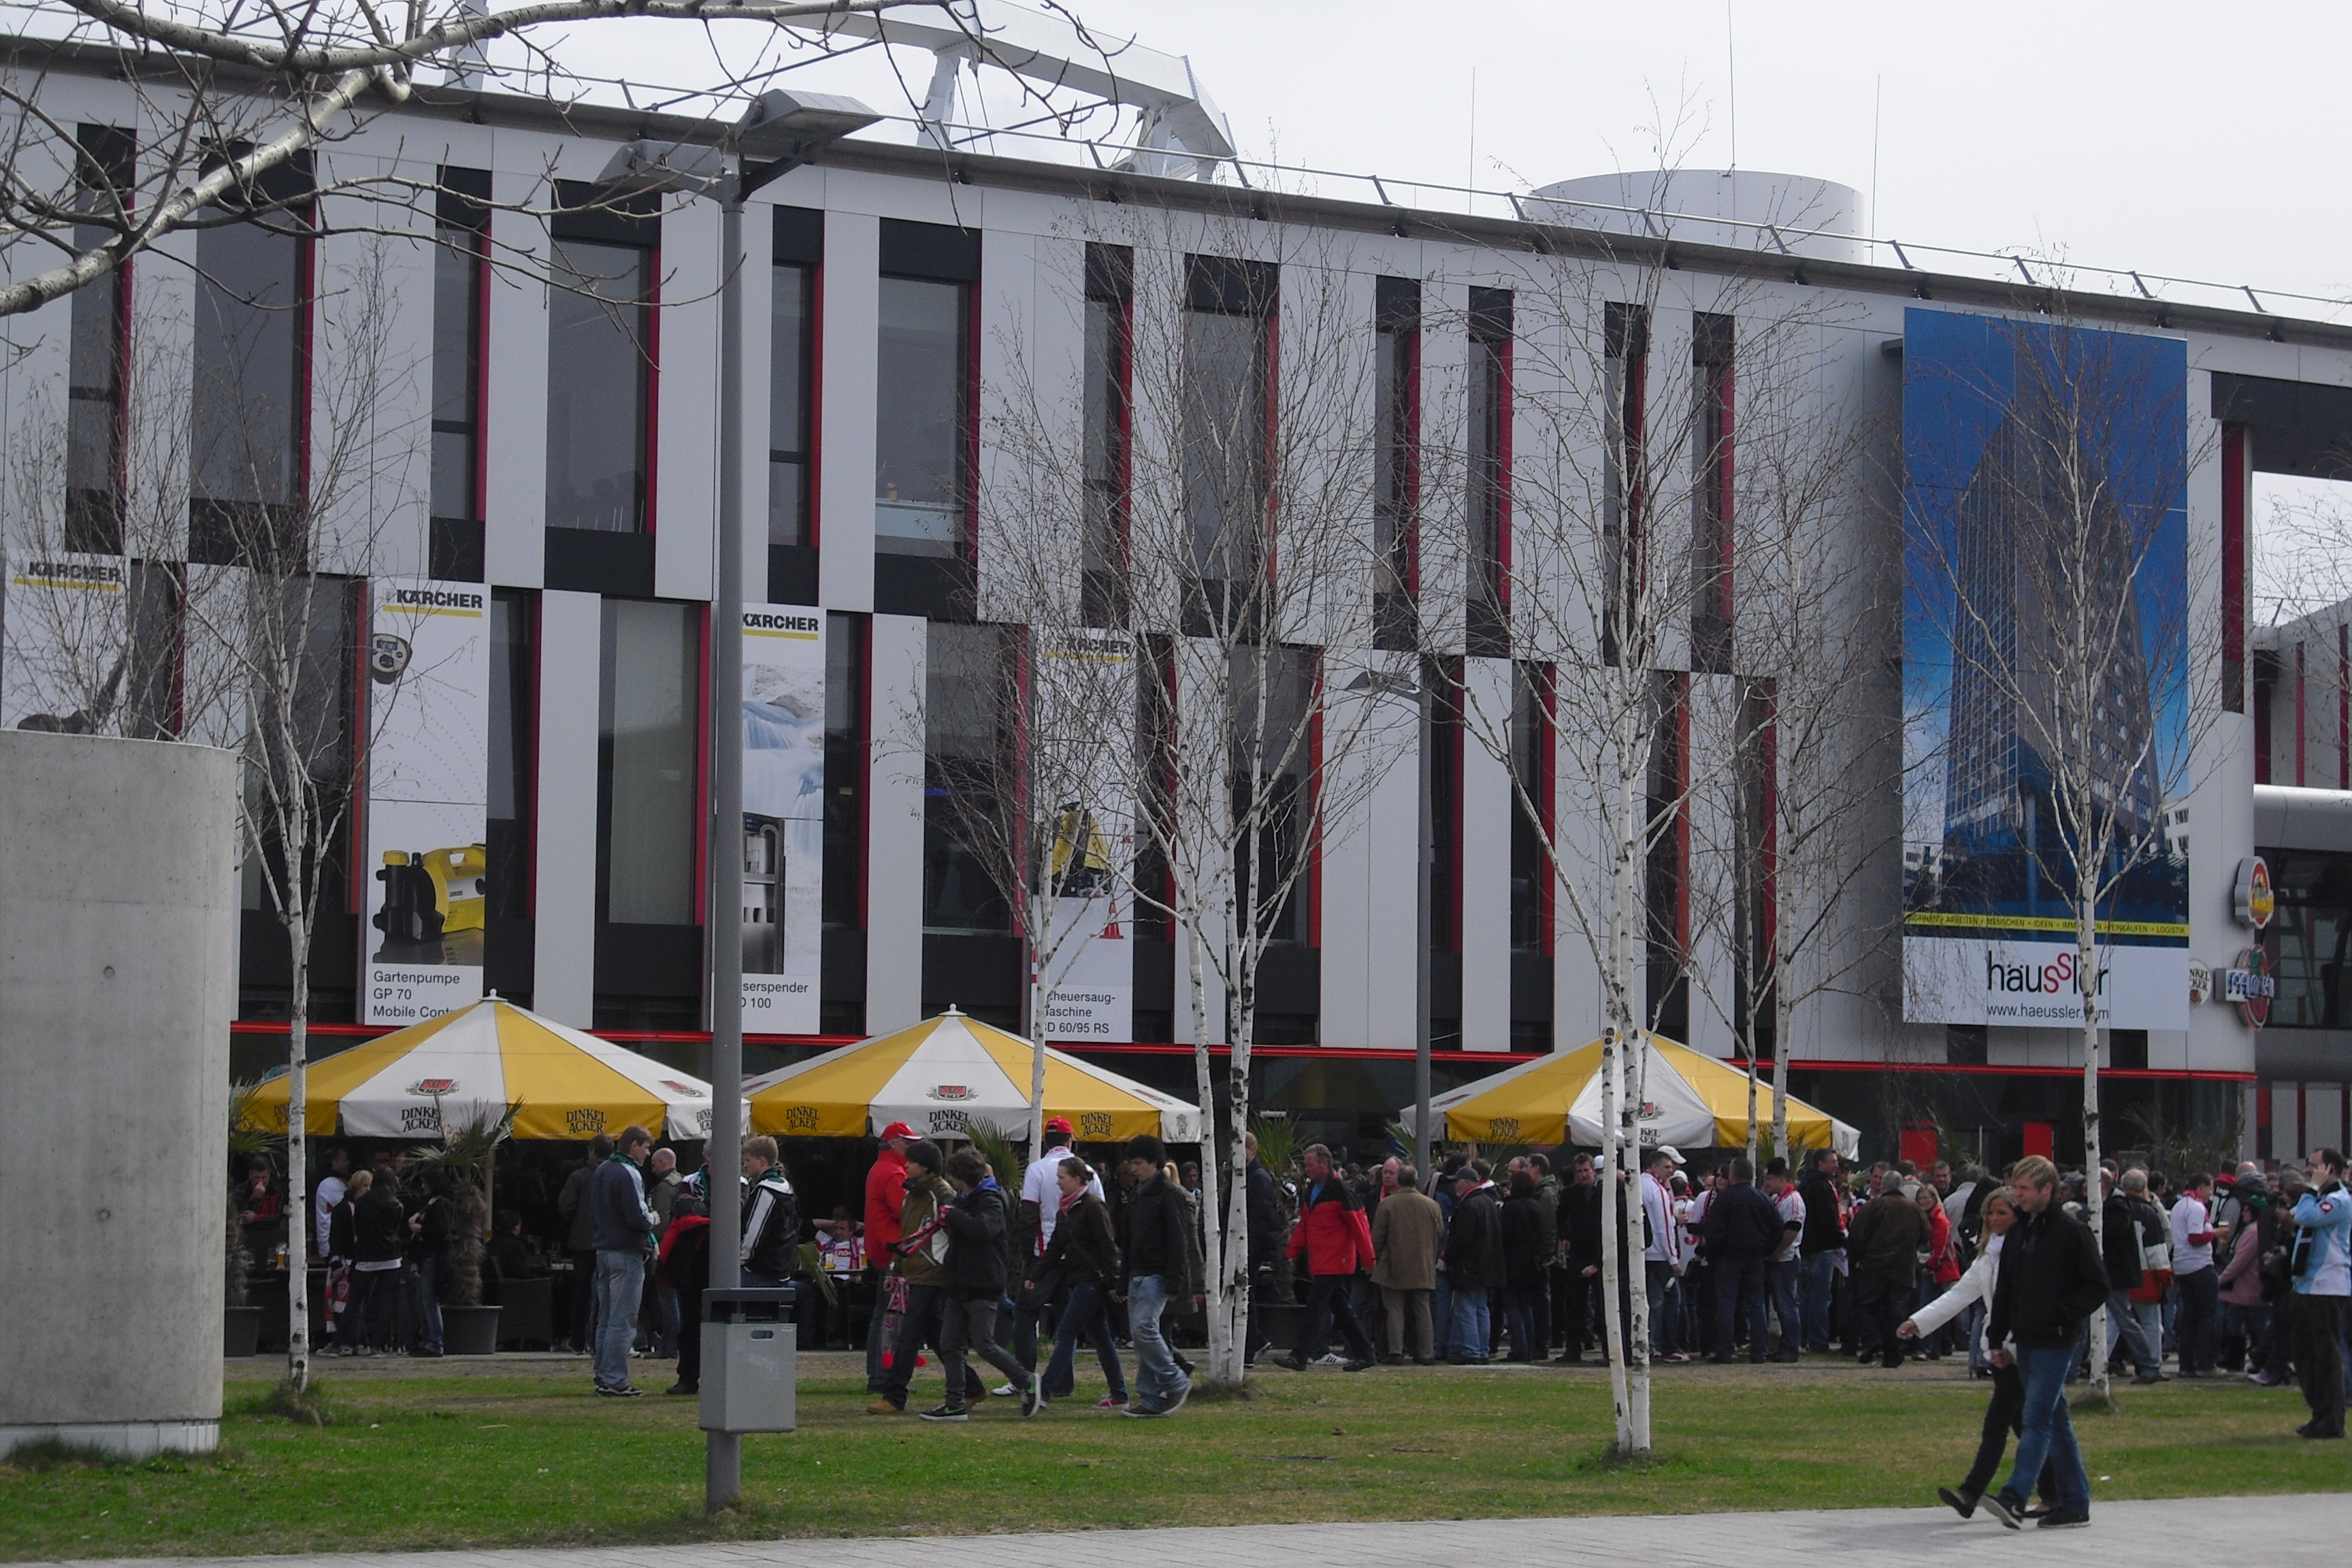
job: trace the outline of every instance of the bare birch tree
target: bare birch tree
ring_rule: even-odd
[[[2088,327],[2067,319],[2057,295],[2021,301],[2044,316],[1974,322],[1974,346],[1913,377],[1913,396],[1940,399],[1950,411],[1939,446],[1913,447],[1906,542],[1914,615],[1948,649],[1947,665],[1911,679],[1906,725],[1937,738],[1944,824],[1932,874],[1923,867],[1906,898],[1906,921],[2064,930],[2071,941],[2048,1016],[2074,1010],[2080,1036],[2085,1168],[2095,1194],[2103,1149],[2099,1104],[2102,1028],[2118,1002],[2106,981],[2118,950],[2143,942],[2179,946],[2187,938],[2187,860],[2168,842],[2167,817],[2190,799],[2198,742],[2220,708],[2213,673],[2193,658],[2186,557],[2186,483],[2203,454],[2189,438],[2187,365],[2178,341]],[[2104,1307],[2090,1331],[2090,1397],[2109,1399]],[[1933,987],[1938,977],[1906,957],[1912,980]],[[2102,1203],[2084,1205],[2094,1234],[2104,1236]]]

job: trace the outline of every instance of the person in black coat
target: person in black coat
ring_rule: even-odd
[[[1545,1222],[1533,1173],[1522,1167],[1510,1173],[1509,1194],[1499,1208],[1499,1237],[1504,1276],[1504,1300],[1511,1339],[1511,1362],[1539,1362],[1549,1360],[1549,1350],[1537,1331],[1537,1301],[1546,1284]]]
[[[1504,1287],[1506,1278],[1501,1243],[1499,1205],[1485,1163],[1474,1161],[1465,1164],[1455,1175],[1455,1204],[1448,1226],[1444,1263],[1452,1305],[1445,1359],[1452,1364],[1484,1364],[1490,1357],[1490,1291]]]
[[[2076,1523],[2089,1519],[2089,1483],[2073,1432],[2063,1390],[2080,1326],[2106,1300],[2108,1281],[2097,1242],[2086,1226],[2064,1212],[2056,1200],[2058,1172],[2048,1159],[2031,1155],[2011,1169],[2010,1184],[2021,1215],[2005,1238],[1985,1340],[1995,1365],[2017,1365],[2023,1389],[2021,1430],[2010,1478],[1998,1495],[1981,1504],[2004,1525],[2018,1529],[2028,1489],[2049,1460],[2057,1484],[2058,1502],[2043,1522]]]
[[[1266,1310],[1277,1301],[1277,1272],[1286,1239],[1285,1218],[1275,1178],[1259,1158],[1256,1135],[1247,1132],[1246,1204],[1250,1275],[1250,1317],[1244,1365],[1255,1365],[1257,1356],[1271,1343]]]
[[[967,1350],[1000,1371],[1022,1393],[1022,1415],[1034,1416],[1040,1403],[1040,1379],[995,1341],[995,1320],[1008,1280],[1006,1247],[1007,1222],[1003,1194],[981,1152],[967,1146],[949,1158],[944,1173],[959,1194],[940,1217],[949,1239],[943,1268],[943,1310],[939,1345],[948,1394],[944,1404],[921,1415],[924,1420],[961,1422],[969,1419],[964,1396]]]
[[[389,1349],[398,1311],[400,1270],[408,1238],[407,1219],[393,1170],[382,1164],[371,1172],[371,1184],[364,1197],[357,1203],[353,1224],[353,1315],[364,1337],[359,1352],[364,1355]]]
[[[1777,1205],[1752,1184],[1752,1168],[1745,1156],[1734,1156],[1726,1166],[1727,1184],[1709,1203],[1703,1226],[1706,1251],[1713,1268],[1716,1297],[1716,1342],[1710,1360],[1718,1364],[1733,1362],[1736,1326],[1746,1323],[1750,1363],[1763,1363],[1768,1358],[1765,1281],[1768,1260],[1781,1244],[1785,1227]]]
[[[1055,1334],[1055,1349],[1042,1377],[1041,1402],[1067,1397],[1075,1391],[1075,1352],[1082,1339],[1093,1342],[1108,1388],[1099,1408],[1122,1409],[1128,1405],[1128,1390],[1107,1310],[1108,1292],[1121,1280],[1121,1264],[1116,1235],[1106,1205],[1088,1190],[1095,1174],[1083,1160],[1073,1154],[1060,1162],[1055,1172],[1060,1206],[1057,1223],[1040,1264],[1045,1275],[1068,1290],[1068,1301]]]
[[[1562,1293],[1555,1304],[1554,1320],[1563,1339],[1563,1361],[1580,1362],[1587,1342],[1597,1342],[1606,1315],[1601,1295],[1603,1195],[1591,1154],[1578,1153],[1571,1160],[1569,1178],[1560,1192],[1558,1223],[1565,1259]]]

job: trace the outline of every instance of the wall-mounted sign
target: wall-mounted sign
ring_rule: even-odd
[[[2266,949],[2259,943],[2245,949],[2239,957],[2238,965],[2225,972],[2222,980],[2223,1000],[2238,1004],[2245,1026],[2258,1030],[2264,1026],[2277,987]]]
[[[2235,916],[2239,922],[2259,931],[2267,928],[2274,913],[2275,897],[2267,863],[2260,855],[2242,858],[2238,867],[2233,886],[2233,904]]]
[[[2200,961],[2191,960],[2189,964],[2189,1000],[2191,1005],[2201,1005],[2211,996],[2213,984],[2213,975],[2210,967]]]

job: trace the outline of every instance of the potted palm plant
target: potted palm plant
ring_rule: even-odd
[[[499,1146],[510,1138],[522,1103],[515,1100],[496,1115],[485,1114],[469,1122],[453,1127],[444,1122],[442,1143],[415,1150],[412,1157],[419,1163],[443,1168],[453,1179],[456,1216],[448,1266],[446,1297],[442,1308],[445,1354],[486,1355],[496,1350],[500,1307],[483,1304],[483,1263],[492,1212],[496,1156]]]
[[[233,1184],[224,1193],[224,1355],[248,1358],[257,1354],[262,1308],[249,1303],[249,1258],[247,1251],[236,1191]],[[227,1149],[233,1165],[241,1169],[252,1155],[275,1155],[281,1141],[250,1125],[247,1115],[260,1082],[233,1083],[229,1098]]]

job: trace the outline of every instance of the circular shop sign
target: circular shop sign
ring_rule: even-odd
[[[2250,856],[2241,861],[2237,870],[2233,891],[2234,912],[2239,922],[2259,931],[2267,928],[2275,910],[2275,896],[2266,861],[2260,856]]]

